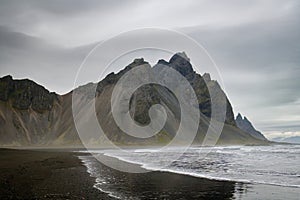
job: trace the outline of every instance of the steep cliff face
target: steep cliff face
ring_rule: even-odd
[[[29,80],[13,80],[11,76],[7,76],[0,79],[0,145],[48,145],[52,146],[69,145],[80,145],[81,143],[76,130],[72,110],[72,95],[74,91],[64,95],[59,95],[50,92],[43,87]],[[140,125],[145,125],[149,123],[150,119],[148,113],[150,107],[155,104],[163,104],[169,117],[163,129],[159,134],[147,139],[138,139],[123,133],[116,124],[111,112],[111,96],[115,85],[122,76],[131,69],[142,64],[144,64],[151,68],[151,66],[141,58],[135,60],[117,74],[112,73],[97,84],[90,83],[75,89],[80,95],[79,117],[84,117],[88,123],[91,116],[86,110],[86,105],[92,104],[92,99],[96,96],[95,104],[98,121],[107,137],[112,141],[116,143],[127,144],[151,144],[166,143],[173,137],[177,130],[180,120],[179,104],[173,93],[166,88],[162,86],[154,84],[145,85],[135,91],[130,100],[130,113],[133,119]],[[184,53],[177,53],[168,61],[160,60],[156,65],[163,64],[176,70],[184,76],[190,83],[196,94],[201,115],[201,119],[197,136],[194,142],[198,144],[202,142],[211,119],[211,99],[209,89],[215,92],[211,95],[216,95],[217,99],[221,97],[226,99],[226,112],[225,125],[220,138],[219,144],[235,144],[260,143],[260,141],[236,127],[231,105],[224,92],[216,81],[211,80],[209,74],[199,75],[193,69],[187,57]],[[91,143],[100,144],[105,143],[103,137],[95,134],[95,137],[91,138]],[[93,131],[87,122],[86,129],[88,133]],[[223,106],[224,101],[217,102],[216,108]]]
[[[206,117],[210,118],[212,114],[212,105],[211,98],[213,94],[216,101],[216,111],[220,111],[222,106],[226,108],[226,112],[225,123],[235,126],[234,113],[233,115],[232,107],[229,101],[224,92],[221,88],[217,81],[211,80],[210,75],[207,73],[202,76],[194,71],[190,62],[190,60],[184,52],[175,54],[168,62],[161,60],[157,64],[163,64],[171,67],[176,70],[186,78],[189,82],[193,88],[196,94],[199,104],[199,109]],[[221,118],[221,114],[222,113],[217,113],[217,118]],[[209,91],[214,91],[211,95]],[[221,101],[224,97],[225,101]]]
[[[245,117],[243,118],[239,112],[236,118],[236,123],[239,128],[252,136],[258,139],[265,141],[267,141],[267,140],[261,132],[257,131],[249,120]]]
[[[154,69],[160,64],[171,67],[176,70],[187,79],[195,91],[198,101],[198,107],[201,112],[201,116],[200,123],[197,135],[195,139],[195,143],[201,144],[210,123],[211,113],[211,94],[217,99],[216,112],[222,106],[226,108],[225,124],[218,144],[241,144],[254,143],[258,142],[256,139],[236,127],[231,105],[225,94],[217,82],[210,79],[209,73],[202,76],[194,71],[187,57],[184,53],[177,53],[168,62],[164,60],[159,60],[157,65],[153,66]],[[148,113],[150,107],[155,104],[162,104],[166,109],[167,115],[169,116],[163,129],[158,135],[148,139],[147,142],[167,141],[175,135],[180,122],[180,108],[177,100],[173,93],[166,88],[155,84],[150,84],[137,89],[130,99],[130,113],[137,123],[144,125],[149,124],[150,120]],[[122,75],[136,66],[143,65],[150,65],[142,59],[137,59],[123,70],[116,74],[112,73],[108,75],[105,79],[98,83],[97,89],[96,106],[98,113],[98,119],[104,131],[111,140],[117,143],[121,141],[126,141],[126,143],[131,143],[132,141],[140,143],[145,141],[130,137],[121,131],[115,123],[111,113],[110,100],[114,86]],[[164,76],[168,77],[173,75],[163,71]],[[221,113],[217,114],[216,118],[222,115]],[[213,94],[208,92],[213,90]],[[107,106],[100,106],[102,105],[109,105]]]
[[[0,131],[0,138],[1,144],[8,144],[6,145],[15,144],[31,144],[48,143],[56,138],[57,135],[54,131],[54,127],[60,114],[59,103],[60,105],[60,97],[56,94],[50,92],[41,86],[28,79],[20,80],[13,80],[11,76],[6,76],[0,79],[0,122],[1,126]]]
[[[6,76],[0,79],[0,100],[8,102],[13,108],[20,110],[27,110],[30,108],[37,112],[41,113],[45,111],[49,111],[53,108],[54,100],[58,100],[57,94],[51,93],[43,87],[37,84],[32,81],[27,79],[21,80],[13,80],[11,76]]]

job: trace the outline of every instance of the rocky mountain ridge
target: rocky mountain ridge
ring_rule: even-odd
[[[244,119],[240,113],[239,112],[236,118],[236,122],[237,126],[238,127],[242,130],[248,133],[254,137],[258,139],[267,141],[267,140],[263,134],[255,129],[251,122],[244,116]]]
[[[9,75],[2,78],[0,84],[0,100],[4,101],[8,101],[12,107],[21,110],[26,110],[30,108],[38,112],[49,111],[52,109],[53,103],[55,99],[57,100],[58,95],[53,92],[49,92],[48,90],[41,86],[28,79],[18,80],[13,80],[11,75]]]
[[[72,91],[64,95],[58,95],[49,91],[43,87],[27,79],[21,80],[13,80],[11,76],[6,76],[0,79],[0,144],[3,146],[27,146],[31,145],[44,146],[72,146],[81,145],[74,122],[72,110]],[[91,103],[91,99],[95,97],[95,103],[98,120],[108,138],[115,143],[119,144],[128,145],[167,143],[175,135],[180,119],[180,113],[178,113],[178,102],[172,93],[163,87],[155,85],[146,85],[138,89],[131,98],[130,108],[131,116],[139,123],[143,125],[149,123],[148,109],[153,105],[159,103],[167,107],[168,116],[173,116],[173,119],[168,119],[164,128],[160,133],[146,140],[135,139],[123,133],[115,123],[111,113],[111,109],[110,98],[114,87],[118,80],[127,72],[131,69],[142,64],[150,65],[141,58],[134,61],[118,73],[110,73],[101,81],[96,84],[90,83],[75,89],[82,92],[82,109],[84,109],[84,105]],[[208,73],[202,76],[194,71],[190,62],[185,53],[176,53],[169,61],[159,60],[157,64],[163,64],[176,70],[181,74],[189,81],[195,92],[199,103],[198,107],[201,113],[201,118],[195,144],[201,144],[211,119],[211,101],[208,89],[216,91],[214,94],[226,98],[226,115],[224,128],[220,137],[219,144],[247,144],[262,143],[262,141],[246,133],[237,127],[229,100],[224,92],[216,81],[212,81]],[[104,144],[105,142],[102,136],[95,136],[90,142],[97,144]],[[92,92],[96,86],[96,94]],[[89,116],[85,116],[88,121]]]

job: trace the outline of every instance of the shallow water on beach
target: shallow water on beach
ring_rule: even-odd
[[[300,145],[274,145],[272,146],[238,146],[216,147],[192,147],[188,149],[182,154],[181,148],[170,148],[163,151],[156,148],[138,149],[125,149],[128,152],[112,150],[98,150],[93,152],[120,159],[131,163],[139,164],[144,168],[153,171],[169,172],[178,174],[182,174],[190,176],[215,180],[225,180],[237,182],[234,193],[232,198],[241,199],[247,199],[264,197],[265,199],[272,195],[272,199],[297,199],[300,192]],[[111,181],[112,177],[105,177],[110,173],[103,173],[99,167],[95,158],[86,156],[81,158],[88,168],[90,174],[98,179],[95,186],[99,189],[108,192],[112,196],[124,199],[124,196],[120,197],[120,190],[115,190]]]

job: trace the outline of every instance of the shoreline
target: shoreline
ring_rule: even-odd
[[[0,199],[104,199],[117,199],[108,191],[101,191],[97,186],[98,182],[96,181],[97,177],[93,177],[88,171],[88,169],[79,157],[91,155],[86,153],[73,152],[71,149],[63,151],[55,149],[47,150],[46,149],[32,150],[0,149],[0,159],[2,160],[0,164]],[[220,199],[229,198],[233,197],[234,187],[234,183],[226,181],[215,181],[166,172],[160,172],[150,171],[147,173],[134,174],[117,171],[106,166],[97,161],[101,168],[107,170],[107,174],[114,176],[118,186],[113,188],[121,189],[122,188],[130,192],[126,196],[134,196],[135,194],[146,193],[150,196],[149,190],[154,192],[150,198],[164,199],[185,198],[193,199],[197,196],[201,199],[205,199],[209,198]],[[124,162],[114,158],[123,166],[129,167],[138,166],[134,164],[124,165]],[[191,194],[183,194],[189,185]],[[118,181],[125,178],[122,186]],[[109,159],[115,159],[107,157]],[[166,197],[170,196],[173,198]]]
[[[101,173],[108,177],[108,180],[113,176],[115,180],[114,182],[110,182],[105,179],[101,178],[101,179],[106,185],[102,184],[100,180],[96,180],[94,187],[95,187],[113,197],[119,199],[170,199],[230,199],[234,197],[236,182],[232,181],[216,180],[212,180],[204,178],[195,177],[187,175],[170,172],[146,170],[140,166],[142,165],[131,163],[101,154],[101,160],[107,159],[113,162],[118,162],[126,170],[127,167],[134,167],[138,168],[147,173],[133,173],[121,172],[115,169],[113,169],[101,163],[91,155],[78,157],[89,157],[89,165],[95,165],[91,167],[86,164],[84,165],[90,170],[89,174],[96,179],[98,174],[92,173],[95,171],[92,167],[102,169]],[[146,193],[144,198],[142,197],[145,195],[135,196],[136,194],[140,194]],[[122,190],[116,192],[115,188]]]
[[[300,185],[289,185],[277,183],[263,182],[244,179],[236,179],[217,177],[201,175],[194,173],[182,171],[178,171],[170,169],[161,169],[148,167],[141,163],[137,162],[130,161],[123,158],[117,157],[110,155],[106,155],[105,153],[97,152],[96,155],[102,157],[101,161],[109,160],[114,162],[109,164],[116,164],[121,163],[122,167],[128,168],[129,167],[140,168],[140,171],[145,172],[145,171],[150,172],[157,172],[168,173],[185,176],[193,177],[201,179],[207,179],[213,181],[222,181],[252,185],[267,185],[277,187],[296,188],[300,189]],[[228,146],[231,147],[242,147],[239,145],[235,145],[237,146]],[[127,171],[123,169],[122,169],[121,171]],[[293,146],[295,145],[293,144],[289,144]],[[211,148],[209,147],[204,147],[207,148]],[[144,149],[148,149],[147,147]],[[98,150],[102,150],[104,149],[100,149]],[[258,145],[261,146],[263,145]],[[219,146],[222,147],[224,146]],[[102,159],[105,158],[107,159]]]
[[[125,172],[120,172],[105,166],[98,161],[98,167],[102,168],[106,168],[109,170],[104,170],[106,175],[109,174],[115,175],[120,173],[122,182],[131,182],[129,189],[127,185],[113,183],[112,188],[117,187],[123,187],[124,191],[128,190],[132,187],[140,187],[140,184],[144,184],[144,180],[148,181],[148,186],[144,189],[159,193],[158,194],[155,196],[151,196],[155,199],[160,199],[160,193],[167,195],[162,199],[238,199],[244,199],[248,200],[257,199],[295,199],[298,195],[300,191],[299,187],[280,185],[265,183],[248,182],[229,180],[211,179],[207,177],[191,176],[193,175],[175,172],[160,170],[162,171],[149,170],[145,169],[149,173],[139,174],[129,174]],[[100,156],[116,160],[121,163],[125,164],[125,166],[132,164],[144,169],[140,164],[135,164],[113,157],[101,154],[103,155]],[[105,192],[122,200],[122,197],[112,191],[107,191]],[[169,184],[174,184],[174,188],[170,188]],[[153,183],[156,189],[152,191]],[[100,190],[102,190],[102,184],[100,184]],[[141,192],[138,189],[136,193]],[[98,180],[95,185],[99,184]],[[175,193],[181,194],[179,196]],[[91,158],[95,160],[97,158]]]
[[[289,188],[277,186],[261,184],[222,180],[216,180],[171,172],[161,171],[153,171],[147,170],[147,173],[127,173],[110,168],[96,160],[91,154],[82,152],[76,152],[78,149],[40,149],[28,150],[0,149],[0,199],[104,199],[151,199],[258,199],[280,199],[284,198],[289,199],[296,197],[299,192],[299,188]],[[107,159],[118,163],[123,169],[127,167],[135,167],[142,168],[141,165],[133,164],[110,156],[102,155]],[[89,166],[86,165],[82,158],[88,158]]]

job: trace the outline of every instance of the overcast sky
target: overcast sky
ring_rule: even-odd
[[[300,0],[253,0],[249,1],[233,0],[229,1],[199,0],[190,1],[160,0],[143,1],[135,0],[128,1],[94,0],[83,1],[75,0],[25,1],[4,0],[0,1],[0,76],[11,74],[15,78],[30,78],[50,90],[62,94],[72,90],[76,73],[80,64],[87,54],[96,44],[122,32],[145,27],[152,27],[173,29],[184,33],[190,36],[205,47],[219,67],[224,83],[225,90],[234,108],[236,114],[240,112],[253,122],[256,127],[265,133],[267,137],[300,135],[300,21]],[[200,69],[199,73],[204,74]]]

